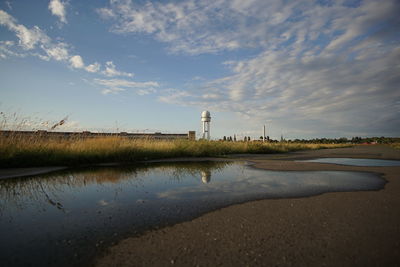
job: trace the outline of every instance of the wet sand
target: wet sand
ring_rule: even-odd
[[[320,157],[344,157],[390,159],[400,159],[400,151],[386,146],[357,146],[353,148],[333,149],[270,155],[234,155],[234,159],[244,159],[255,163],[254,167],[272,170],[308,170],[363,171],[381,173],[388,182],[383,190],[378,191],[330,193],[306,198],[278,199],[256,201],[228,207],[206,214],[194,220],[158,230],[148,232],[138,237],[128,238],[109,248],[104,255],[96,260],[96,266],[260,266],[400,266],[400,167],[360,167],[315,163],[294,162],[293,159],[308,159]]]

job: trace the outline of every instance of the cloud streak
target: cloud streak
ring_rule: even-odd
[[[154,88],[159,87],[159,84],[155,82],[139,82],[117,79],[114,77],[125,77],[132,78],[134,74],[118,70],[115,64],[111,61],[106,62],[103,71],[101,64],[97,62],[86,65],[81,55],[71,55],[70,46],[64,42],[55,42],[42,30],[37,25],[30,29],[21,24],[18,24],[16,19],[3,10],[0,10],[0,24],[6,27],[11,31],[15,33],[18,40],[19,47],[22,48],[22,52],[15,51],[16,44],[12,41],[0,41],[0,59],[4,59],[8,57],[17,57],[36,56],[45,61],[53,60],[67,63],[71,69],[84,70],[90,73],[97,73],[112,79],[94,79],[92,83],[106,87],[102,91],[103,94],[116,93],[123,91],[127,88],[136,88],[139,96],[156,92]],[[49,6],[54,14],[63,14],[60,6],[57,6],[59,1],[52,1]]]
[[[308,1],[295,1],[288,3],[279,0],[263,1],[265,0],[239,1],[212,0],[198,1],[192,0],[168,3],[148,3],[141,5],[129,0],[112,0],[108,6],[97,10],[101,17],[115,22],[112,28],[113,33],[150,34],[160,41],[170,44],[169,51],[193,54],[208,53],[245,48],[263,47],[276,48],[285,43],[294,41],[299,45],[315,41],[322,37],[328,38],[331,42],[327,45],[327,49],[336,50],[363,33],[371,26],[386,21],[385,15],[394,15],[397,7],[395,1],[384,1],[383,3],[374,1],[363,1],[360,7],[348,6],[337,0],[330,5],[320,4]]]
[[[106,62],[105,70],[102,73],[106,76],[111,77],[120,76],[133,77],[133,75],[134,74],[120,71],[117,70],[115,64],[111,61],[107,61],[109,62]]]
[[[159,83],[151,81],[145,82],[138,82],[121,79],[95,79],[93,80],[94,84],[99,85],[106,88],[102,90],[103,95],[104,94],[113,94],[118,93],[127,89],[135,89],[137,94],[142,95],[144,95],[156,92],[156,87],[159,87]]]
[[[44,60],[53,60],[57,61],[70,62],[72,67],[77,68],[84,68],[82,57],[78,55],[70,56],[70,45],[64,42],[55,42],[41,29],[37,26],[33,26],[32,28],[28,28],[22,24],[18,24],[16,19],[3,10],[0,10],[0,25],[4,26],[14,33],[18,39],[18,45],[26,55],[30,55],[37,56]],[[15,46],[10,44],[8,48],[10,52]]]
[[[201,106],[216,110],[234,112],[251,122],[252,126],[271,121],[276,127],[295,134],[303,132],[309,135],[325,135],[329,136],[377,134],[398,135],[400,127],[400,65],[395,62],[400,62],[400,4],[396,1],[363,1],[351,3],[340,1],[314,3],[309,1],[240,1],[188,1],[168,3],[151,3],[141,5],[128,1],[115,0],[107,7],[97,10],[103,18],[114,22],[111,30],[116,33],[131,34],[149,34],[159,41],[167,44],[170,52],[190,55],[247,49],[262,50],[251,58],[225,62],[231,74],[205,83],[191,90],[166,91],[159,97],[159,101],[187,106]]]

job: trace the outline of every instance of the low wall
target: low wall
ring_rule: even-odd
[[[108,137],[115,136],[136,139],[160,139],[165,140],[184,139],[195,140],[195,131],[190,131],[187,133],[180,134],[162,133],[129,133],[125,132],[115,133],[95,133],[87,131],[79,132],[53,132],[38,130],[40,131],[11,131],[8,130],[4,131],[0,131],[0,135],[8,137],[15,136],[37,137],[44,138],[85,138]]]

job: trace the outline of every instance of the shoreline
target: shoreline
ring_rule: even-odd
[[[106,163],[100,163],[78,166],[50,166],[34,167],[12,168],[0,168],[0,180],[5,179],[31,176],[50,173],[56,171],[72,168],[80,167],[113,166],[129,165],[153,163],[172,162],[190,162],[213,161],[235,161],[242,160],[255,163],[251,165],[257,165],[258,160],[265,160],[278,161],[283,160],[284,162],[296,160],[311,159],[321,157],[346,157],[354,158],[385,159],[400,160],[400,156],[396,156],[396,150],[392,148],[386,150],[391,150],[391,153],[386,152],[383,156],[382,153],[366,153],[364,151],[368,151],[371,150],[372,146],[363,146],[359,145],[354,147],[311,150],[307,150],[284,153],[260,154],[233,154],[222,157],[188,157],[170,158],[150,160],[127,163],[114,162]],[[351,154],[346,154],[346,151],[356,148],[363,151],[365,153]],[[324,167],[328,167],[333,164],[315,163],[306,163],[309,164],[324,164]],[[373,147],[384,148],[389,148],[386,146],[376,145]],[[272,166],[272,168],[277,168],[276,166]],[[301,169],[292,169],[296,171]]]
[[[379,173],[387,182],[383,190],[373,191],[343,192],[328,193],[305,198],[273,199],[258,200],[231,206],[205,214],[191,221],[184,222],[158,230],[151,231],[137,237],[126,238],[108,249],[105,253],[94,261],[97,266],[117,265],[122,266],[160,266],[171,265],[178,266],[243,265],[318,266],[396,266],[400,261],[400,212],[397,208],[400,204],[400,167],[368,167],[337,165],[333,164],[294,162],[296,158],[327,157],[354,157],[388,159],[400,159],[400,152],[388,147],[369,147],[295,152],[283,155],[256,155],[231,157],[235,160],[244,160],[254,162],[254,167],[267,170],[320,171],[358,171]]]
[[[35,176],[36,175],[45,174],[53,172],[67,169],[69,167],[62,166],[56,167],[58,166],[54,167],[40,167],[20,168],[12,168],[0,169],[0,180],[5,179],[9,179],[23,177]]]
[[[163,266],[168,265],[183,266],[238,265],[256,265],[309,266],[332,265],[357,266],[380,265],[395,266],[399,261],[400,241],[400,211],[395,210],[400,204],[400,175],[400,167],[368,167],[296,161],[297,160],[326,157],[370,158],[400,160],[400,151],[384,146],[359,146],[351,148],[342,148],[292,152],[283,154],[239,154],[221,158],[208,157],[202,158],[171,158],[134,163],[139,164],[167,162],[222,161],[244,161],[252,168],[274,171],[344,171],[376,173],[387,182],[384,188],[379,190],[326,193],[304,197],[262,199],[232,205],[206,213],[192,220],[186,221],[131,237],[127,236],[92,259],[92,263],[101,266],[111,265],[130,266]],[[7,171],[10,177],[21,177],[21,173],[29,176],[67,169],[67,167],[42,167],[44,168],[0,169],[0,180],[2,172]],[[127,164],[113,163],[89,164],[88,166],[118,166]],[[368,251],[373,251],[372,257]]]

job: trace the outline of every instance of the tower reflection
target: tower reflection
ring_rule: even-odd
[[[201,178],[203,183],[206,184],[210,182],[211,178],[211,171],[207,170],[203,171],[201,171]]]

